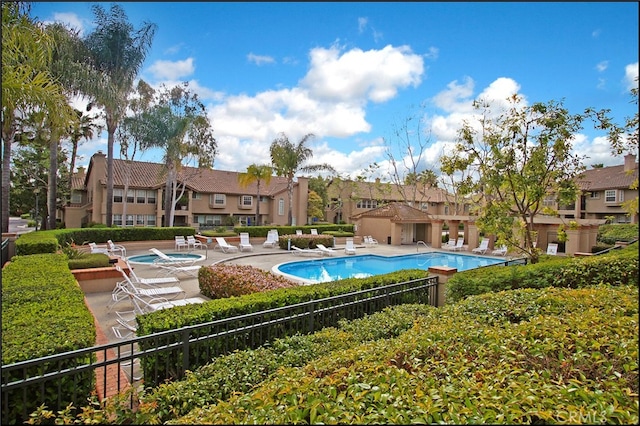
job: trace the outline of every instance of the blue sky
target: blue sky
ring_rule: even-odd
[[[609,108],[618,123],[637,111],[629,93],[638,76],[638,4],[634,2],[608,3],[406,3],[386,2],[322,3],[120,2],[135,29],[146,21],[159,26],[140,77],[155,87],[187,80],[207,106],[219,147],[214,169],[244,171],[248,165],[269,163],[269,145],[283,131],[296,144],[307,132],[316,135],[309,145],[314,154],[311,163],[330,163],[340,174],[353,176],[376,161],[386,171],[389,151],[400,160],[399,142],[392,132],[410,116],[421,116],[423,129],[430,130],[423,166],[438,172],[438,157],[449,152],[463,120],[471,118],[471,102],[480,97],[500,102],[517,92],[527,103],[561,101],[573,114],[582,113],[586,107]],[[41,21],[62,21],[80,30],[85,36],[94,29],[90,2],[34,2],[30,13]],[[588,124],[575,140],[576,153],[590,157],[584,163],[622,164],[622,157],[612,157],[605,135]],[[91,155],[98,150],[106,151],[106,131],[80,146],[80,165],[87,165]],[[160,152],[151,151],[136,155],[137,161],[160,161]],[[101,2],[107,11],[112,3]]]

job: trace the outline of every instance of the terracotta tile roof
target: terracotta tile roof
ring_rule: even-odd
[[[351,217],[353,219],[359,219],[364,217],[377,218],[390,218],[392,222],[423,222],[431,217],[429,214],[404,203],[393,202],[365,212],[360,213]]]
[[[403,194],[395,183],[383,182],[377,183],[371,182],[349,181],[348,189],[358,197],[365,199],[375,199],[391,201],[397,201],[404,200]],[[446,191],[440,188],[432,188],[424,189],[420,188],[416,193],[417,202],[432,202],[441,203],[446,202],[449,196]],[[409,186],[404,186],[404,192],[408,195],[413,193],[413,187]],[[331,181],[328,186],[331,188]],[[333,189],[332,191],[337,191],[337,189]]]
[[[236,172],[207,169],[200,169],[192,167],[183,167],[178,174],[178,182],[185,182],[188,188],[194,191],[202,193],[249,194],[256,194],[257,186],[255,182],[243,188],[238,182],[238,176],[241,172]],[[157,188],[165,185],[166,175],[163,164],[137,161],[133,161],[131,165],[129,188]],[[263,180],[260,186],[260,196],[272,196],[282,192],[286,192],[287,184],[286,178],[273,176],[268,186]],[[114,187],[124,187],[129,162],[121,159],[114,159]],[[106,174],[99,179],[102,185],[106,185]]]
[[[638,168],[636,163],[636,168],[630,173],[624,172],[624,165],[605,167],[586,170],[578,179],[579,186],[582,190],[589,191],[593,191],[611,189],[628,189],[634,180],[638,180]]]

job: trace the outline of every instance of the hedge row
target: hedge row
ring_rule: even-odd
[[[43,254],[27,256],[14,256],[12,260],[2,271],[2,364],[6,365],[93,346],[97,340],[93,316],[84,303],[84,296],[67,264],[67,256],[60,254]],[[93,387],[93,374],[88,372],[80,376],[80,380],[63,379],[57,382],[50,382],[44,390],[45,394],[44,402],[54,402],[60,396],[63,406],[72,400],[71,395],[82,393],[89,395]],[[24,391],[20,390],[3,396],[3,410],[5,398],[10,402],[6,407],[9,417],[19,423],[22,411],[25,407],[22,403]],[[91,360],[83,358],[64,362],[53,362],[42,370],[27,369],[28,375],[42,374],[89,362]],[[40,384],[26,389],[27,401],[27,413],[32,411],[38,403],[43,402],[39,397]],[[15,375],[11,377],[3,377],[3,381],[22,380],[23,376]]]
[[[543,288],[548,286],[578,288],[602,283],[613,285],[638,284],[638,247],[636,243],[626,248],[612,251],[603,255],[584,257],[543,257],[539,263],[535,264],[505,267],[501,266],[493,266],[456,273],[446,284],[446,303],[454,303],[472,295],[522,288]]]
[[[304,356],[310,345],[300,344],[299,354],[305,365],[280,366],[277,370],[257,359],[256,352],[234,355],[237,362],[216,362],[181,384],[174,384],[179,396],[165,388],[157,389],[141,414],[170,416],[183,412],[178,403],[195,408],[187,415],[169,420],[166,424],[428,424],[434,423],[463,424],[601,423],[638,424],[638,288],[630,286],[617,287],[597,286],[589,289],[525,289],[473,297],[458,304],[424,312],[416,316],[413,327],[395,338],[364,342],[352,340],[352,334],[330,334],[337,341],[326,341],[327,333],[314,336],[316,343],[322,336],[329,351],[322,357]],[[219,387],[232,383],[220,379],[224,376],[238,375],[246,380],[237,392],[220,391]],[[520,320],[505,320],[506,307],[522,307]],[[222,397],[212,404],[201,390],[200,385]],[[269,378],[262,381],[263,375],[249,373],[261,367],[271,368]],[[289,357],[295,359],[296,348],[291,344]],[[210,382],[203,374],[209,372]]]
[[[265,238],[270,230],[277,229],[280,236],[288,234],[295,234],[297,230],[302,230],[303,234],[311,234],[311,229],[316,229],[319,235],[325,232],[339,232],[354,233],[354,224],[342,224],[340,225],[319,225],[283,226],[238,226],[234,227],[234,231],[239,234],[242,232],[246,232],[250,234],[250,237],[261,237]]]

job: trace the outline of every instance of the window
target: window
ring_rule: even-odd
[[[118,226],[122,226],[122,215],[120,214],[114,214],[113,217],[113,221],[112,219],[113,224]],[[115,194],[115,189],[114,192]]]
[[[284,199],[282,198],[281,197],[278,201],[278,215],[283,216],[284,214]]]
[[[243,195],[241,198],[241,206],[247,207],[251,207],[253,204],[253,197],[248,195]]]
[[[146,218],[146,222],[147,226],[156,226],[156,216],[154,215],[147,215]]]
[[[147,204],[156,204],[156,191],[154,190],[147,190],[146,193],[147,200]],[[154,222],[155,224],[155,219]]]
[[[200,200],[202,197],[201,198],[201,193],[200,193],[193,191],[192,192],[192,199]]]
[[[359,208],[368,209],[372,209],[377,207],[377,201],[375,200],[368,199],[366,200],[361,200],[356,203],[356,207]]]
[[[444,209],[444,214],[447,215],[449,214],[449,207],[447,204]]]
[[[616,190],[606,190],[605,193],[605,202],[610,203],[616,202]]]
[[[134,203],[135,195],[135,190],[131,189],[130,188],[127,192],[127,203]]]
[[[144,204],[146,200],[146,190],[136,190],[136,203],[140,204]]]
[[[144,226],[144,215],[136,215],[136,226]]]
[[[552,207],[555,206],[556,202],[556,200],[555,195],[547,195],[543,200],[543,206],[548,206]]]
[[[600,197],[600,192],[596,191],[592,192],[590,192],[590,198],[593,199],[599,199]]]
[[[210,201],[213,201],[210,203],[216,206],[224,206],[226,203],[226,198],[225,194],[212,194],[211,197]]]
[[[221,225],[222,222],[221,215],[194,215],[194,222],[199,224],[197,225],[202,226],[208,226]]]
[[[113,202],[116,203],[122,203],[123,201],[123,189],[118,189],[114,188],[113,193]]]
[[[82,202],[82,193],[78,191],[72,191],[71,193],[70,202],[74,204],[78,204]]]
[[[128,215],[130,214],[126,215],[126,226],[133,226],[134,224],[134,215]]]

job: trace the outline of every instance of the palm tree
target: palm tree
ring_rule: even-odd
[[[83,112],[76,109],[75,111],[77,115],[78,120],[74,122],[70,132],[69,139],[72,145],[72,149],[70,161],[70,173],[74,173],[77,156],[78,147],[81,139],[87,141],[93,138],[94,131],[100,131],[101,127],[95,122],[95,118],[84,114]]]
[[[263,165],[251,164],[245,173],[240,173],[238,176],[238,180],[241,186],[246,187],[255,181],[257,185],[256,196],[256,213],[255,224],[260,226],[260,187],[261,181],[264,181],[267,186],[270,182],[273,174],[273,169],[267,165]]]
[[[334,172],[333,166],[327,164],[305,165],[303,164],[314,155],[312,150],[304,145],[315,135],[311,134],[305,135],[296,146],[290,142],[285,134],[281,132],[280,136],[273,141],[270,147],[271,160],[273,164],[273,168],[278,176],[283,176],[287,178],[287,185],[289,206],[288,211],[288,224],[292,226],[293,218],[292,210],[293,204],[293,183],[295,175],[300,171],[304,172],[308,172],[324,170]]]
[[[93,4],[92,9],[95,16],[96,28],[85,40],[89,55],[89,62],[92,68],[85,81],[83,93],[92,98],[95,105],[104,108],[108,136],[107,157],[107,187],[106,224],[111,227],[113,212],[113,152],[116,129],[125,112],[128,102],[128,95],[133,91],[133,84],[144,62],[157,28],[155,24],[145,22],[140,29],[135,30],[129,22],[123,9],[117,4],[112,5],[109,14],[98,4]]]
[[[3,145],[2,158],[2,178],[1,182],[2,192],[2,218],[1,226],[2,232],[8,232],[9,224],[10,199],[9,195],[10,181],[11,147],[17,134],[19,117],[28,115],[30,111],[38,108],[53,111],[52,120],[59,123],[65,123],[69,118],[67,102],[60,85],[56,84],[50,69],[54,44],[53,38],[43,30],[41,26],[31,20],[28,15],[28,7],[19,2],[2,2],[2,141]]]

